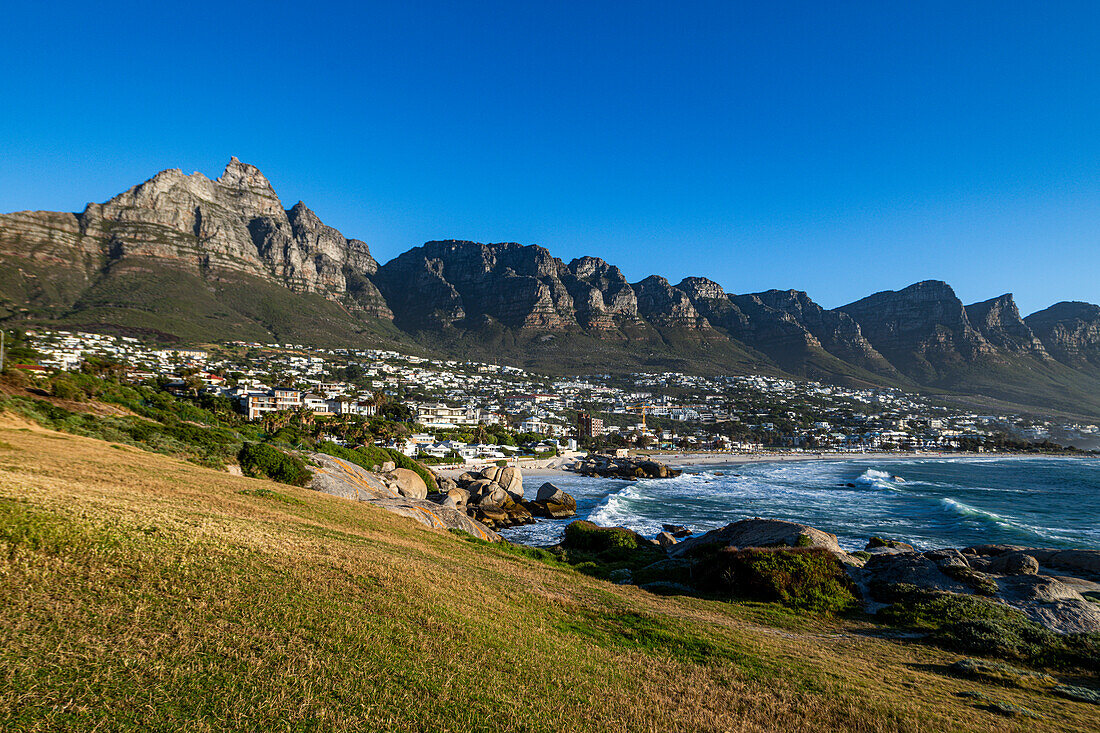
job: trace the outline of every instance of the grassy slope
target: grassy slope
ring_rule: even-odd
[[[472,731],[483,730],[1083,730],[1095,721],[1095,707],[1032,693],[953,679],[936,672],[953,657],[942,652],[863,636],[860,623],[802,620],[776,608],[653,596],[433,531],[366,505],[264,481],[235,477],[127,447],[51,432],[0,415],[0,726],[6,730],[189,729]],[[979,690],[1048,715],[1041,721],[1007,719],[956,696],[962,690]]]

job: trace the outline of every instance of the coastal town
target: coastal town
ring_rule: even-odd
[[[639,449],[738,453],[997,450],[997,436],[1036,443],[1048,440],[1090,448],[1100,441],[1099,426],[1032,415],[980,414],[894,388],[859,389],[762,375],[705,377],[673,372],[550,377],[507,365],[455,360],[435,361],[390,350],[316,348],[298,344],[233,342],[193,347],[152,345],[130,336],[36,329],[25,334],[28,342],[41,356],[37,363],[18,365],[30,375],[76,370],[90,357],[124,364],[127,381],[156,382],[169,392],[223,396],[249,421],[281,413],[308,414],[313,418],[371,418],[386,403],[392,415],[415,427],[414,432],[391,439],[387,447],[437,463],[480,463],[508,458],[519,453],[536,456],[574,455],[579,449]]]

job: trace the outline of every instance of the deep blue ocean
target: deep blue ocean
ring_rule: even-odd
[[[836,534],[845,550],[862,549],[871,535],[909,542],[921,549],[993,543],[1100,549],[1100,458],[997,458],[951,459],[929,457],[912,459],[765,462],[692,468],[676,479],[625,481],[572,476],[524,479],[529,497],[547,479],[578,499],[578,516],[604,526],[625,526],[651,537],[666,523],[685,525],[699,533],[740,519],[758,517],[793,520]],[[568,520],[556,520],[503,531],[510,541],[541,545],[557,543]]]

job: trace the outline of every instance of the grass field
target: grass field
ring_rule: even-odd
[[[1098,707],[1032,690],[953,678],[945,667],[960,657],[910,642],[878,638],[871,623],[795,614],[778,606],[655,596],[633,587],[618,586],[497,547],[468,542],[365,505],[261,480],[238,477],[135,448],[50,431],[0,414],[0,728],[19,731],[112,730],[615,731],[796,731],[1095,730]],[[1004,703],[1027,709],[1039,717],[1013,716],[993,710]]]

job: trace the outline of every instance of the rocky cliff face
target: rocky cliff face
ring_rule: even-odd
[[[324,224],[302,203],[286,212],[269,182],[257,168],[232,158],[221,177],[213,181],[200,173],[185,175],[180,170],[167,170],[102,204],[91,203],[78,215],[32,212],[4,216],[0,223],[0,247],[14,259],[55,260],[71,271],[69,277],[89,285],[105,272],[115,267],[148,268],[152,262],[207,279],[239,273],[274,282],[292,291],[316,293],[373,316],[389,316],[388,309],[370,279],[378,267],[364,242],[348,239]]]
[[[689,329],[704,329],[710,326],[706,318],[697,311],[687,293],[671,285],[667,279],[654,275],[632,285],[638,300],[638,313],[652,323],[659,326]]]
[[[968,318],[972,325],[991,345],[1014,354],[1031,355],[1044,359],[1050,358],[1042,344],[1021,317],[1011,294],[1006,294],[964,307]]]
[[[920,381],[934,381],[950,370],[964,367],[983,356],[995,353],[995,349],[971,324],[962,303],[946,283],[939,281],[923,281],[899,291],[883,291],[838,309],[854,319],[871,345],[901,371]]]
[[[618,267],[609,264],[601,259],[593,257],[582,257],[571,261],[562,279],[573,299],[577,323],[584,328],[605,331],[627,324],[638,322],[638,302],[637,295]]]
[[[1100,306],[1082,302],[1061,302],[1027,317],[1024,322],[1036,335],[1050,355],[1061,362],[1075,368],[1091,367],[1100,370]]]
[[[376,277],[381,290],[394,312],[399,325],[415,330],[452,326],[474,328],[495,321],[509,328],[560,331],[575,325],[573,299],[560,277],[565,266],[543,248],[512,243],[492,244],[451,240],[430,242],[406,252],[379,269]]]
[[[656,274],[632,285],[619,268],[596,257],[581,257],[566,264],[542,247],[447,240],[417,246],[380,267],[364,242],[343,236],[300,202],[287,211],[262,172],[233,158],[218,179],[168,169],[102,204],[89,204],[82,213],[20,212],[0,216],[0,318],[102,329],[129,329],[168,339],[279,338],[347,345],[414,338],[426,347],[462,354],[512,348],[509,357],[522,362],[535,352],[537,368],[601,369],[634,367],[727,373],[765,370],[849,383],[889,383],[975,391],[1013,401],[1037,400],[1072,411],[1086,404],[1100,412],[1100,306],[1064,302],[1022,320],[1010,294],[965,307],[946,283],[926,280],[899,291],[884,291],[835,310],[824,309],[803,292],[789,289],[732,296],[707,277],[689,277],[674,285]]]

